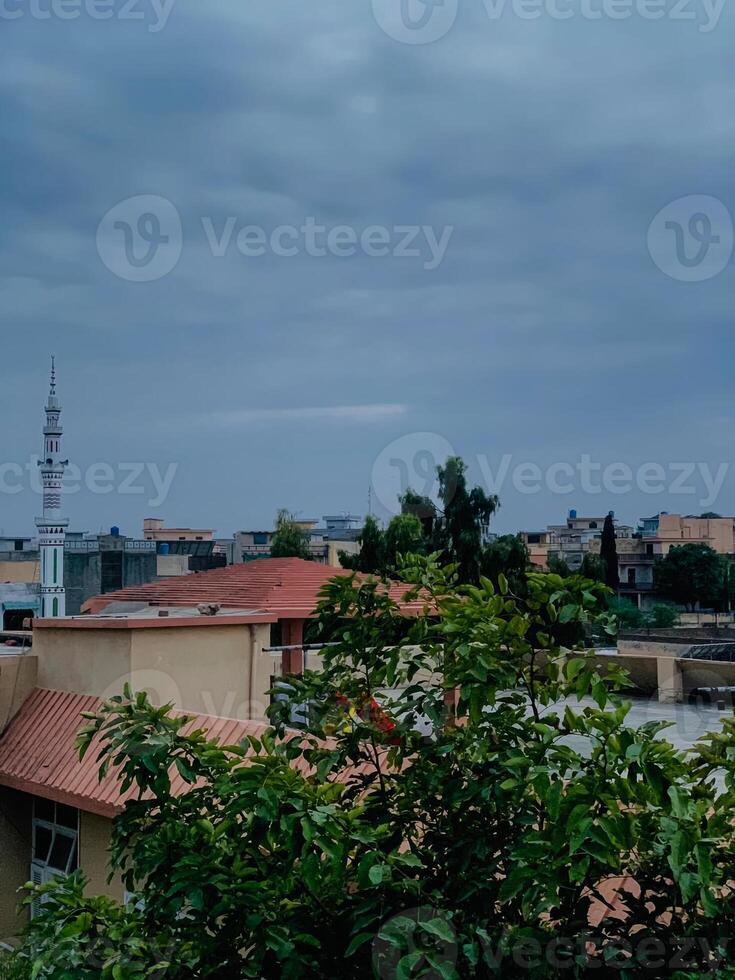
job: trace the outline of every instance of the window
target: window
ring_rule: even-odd
[[[32,861],[34,866],[64,874],[70,873],[78,868],[78,840],[79,814],[76,809],[37,798],[34,802],[33,824]]]
[[[76,809],[38,798],[34,802],[32,829],[32,846],[31,881],[36,885],[46,884],[54,878],[78,870],[79,813]],[[31,911],[32,916],[38,912],[38,902],[34,902]]]
[[[22,551],[24,546],[24,543],[22,539],[16,539],[14,542],[14,550],[17,551]]]
[[[255,532],[253,535],[253,543],[257,545],[264,545],[268,544],[268,532]]]
[[[589,524],[589,528],[591,529],[595,529],[599,526],[598,525],[596,521],[591,521]]]
[[[636,570],[633,566],[627,570],[627,582],[630,586],[636,584]]]

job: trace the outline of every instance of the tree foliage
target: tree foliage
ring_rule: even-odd
[[[477,585],[481,573],[483,548],[490,518],[499,507],[499,498],[495,495],[487,495],[481,487],[468,488],[466,476],[466,465],[460,457],[449,457],[444,464],[437,467],[439,483],[439,494],[442,510],[435,529],[434,551],[441,551],[449,562],[455,565],[460,582]]]
[[[520,535],[506,534],[493,539],[483,548],[481,563],[482,574],[497,586],[501,576],[505,577],[512,591],[518,594],[523,594],[526,587],[526,576],[530,566],[528,549]]]
[[[614,590],[619,588],[619,574],[615,527],[612,514],[608,514],[605,518],[601,538],[600,562],[602,566],[603,580],[607,586]]]
[[[587,551],[583,557],[582,563],[580,567],[580,574],[594,581],[604,582],[604,572],[602,560],[600,556]]]
[[[694,543],[671,547],[667,555],[654,564],[654,580],[657,591],[677,603],[691,609],[698,603],[705,607],[721,605],[726,587],[727,563],[725,559],[707,545]]]
[[[565,578],[570,577],[572,573],[568,564],[564,558],[555,553],[551,553],[548,558],[547,563],[547,567],[549,572],[560,577]]]
[[[617,621],[619,629],[627,630],[638,629],[662,629],[676,626],[679,618],[676,608],[671,605],[663,603],[657,603],[650,609],[642,610],[629,599],[615,597],[609,599],[608,608],[615,617]]]
[[[375,517],[368,516],[359,537],[360,551],[354,555],[340,552],[340,562],[343,567],[370,574],[387,575],[394,573],[402,557],[411,554],[419,554],[424,551],[425,541],[421,523],[417,516],[410,514],[399,514],[392,518],[387,528],[383,530]]]
[[[272,557],[296,557],[309,560],[311,556],[309,545],[309,537],[307,533],[297,522],[294,514],[285,509],[280,509],[277,514],[274,535],[271,542],[270,552]]]
[[[728,945],[735,920],[734,868],[735,720],[685,754],[661,737],[665,723],[629,724],[628,705],[614,691],[625,679],[619,671],[601,672],[595,655],[563,645],[564,630],[597,620],[605,587],[579,577],[529,574],[526,597],[515,596],[503,580],[458,588],[454,571],[416,557],[405,573],[427,605],[402,642],[384,646],[401,613],[378,582],[339,576],[325,588],[319,623],[326,636],[341,622],[338,641],[324,650],[322,671],[291,678],[292,701],[275,701],[270,731],[241,745],[222,746],[187,728],[184,719],[129,692],[105,704],[80,733],[80,751],[99,750],[101,767],[118,766],[121,782],[139,792],[115,820],[111,863],[140,901],[122,908],[109,900],[86,897],[79,876],[42,887],[48,902],[29,928],[20,958],[34,964],[34,977],[56,980],[158,977],[170,980],[253,978],[423,978],[669,977],[735,976]],[[293,705],[311,705],[303,731],[289,728]],[[172,770],[190,784],[187,794],[171,794]]]

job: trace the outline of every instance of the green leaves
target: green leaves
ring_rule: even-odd
[[[585,647],[587,628],[608,618],[599,608],[605,588],[579,576],[530,574],[522,591],[498,575],[458,589],[454,568],[436,568],[436,556],[412,556],[406,573],[427,604],[423,614],[406,620],[381,582],[342,576],[324,588],[317,629],[325,643],[320,671],[282,681],[271,714],[273,728],[237,746],[221,746],[186,727],[186,720],[128,690],[86,719],[78,739],[79,752],[97,751],[101,768],[139,791],[115,822],[111,866],[143,905],[87,897],[79,879],[49,886],[42,912],[33,920],[22,954],[42,978],[153,977],[157,980],[316,978],[326,980],[345,975],[367,980],[385,966],[393,977],[558,977],[561,973],[544,954],[555,938],[595,948],[598,963],[620,963],[620,937],[653,936],[672,947],[678,936],[728,936],[735,916],[730,885],[735,865],[735,721],[731,719],[684,755],[663,739],[665,722],[630,726],[628,708],[616,693],[626,677]],[[517,964],[523,943],[539,948],[532,974]],[[584,976],[584,954],[564,960],[564,976]],[[706,974],[709,965],[700,947],[689,975]],[[311,706],[298,732],[292,727],[293,706]]]

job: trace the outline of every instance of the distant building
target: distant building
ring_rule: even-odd
[[[155,518],[145,518],[143,522],[143,540],[171,543],[176,541],[183,542],[211,542],[215,539],[213,529],[166,528],[163,519]]]
[[[549,525],[544,531],[523,531],[519,534],[528,548],[531,564],[541,568],[546,567],[550,558],[564,560],[572,572],[580,570],[585,554],[599,552],[599,543],[606,516],[594,517],[579,516],[576,510],[571,509],[565,524]],[[629,539],[633,533],[632,526],[622,525],[615,521],[615,528],[618,539]]]
[[[548,530],[543,531],[522,531],[518,533],[525,544],[531,564],[541,569],[546,567],[548,560],[548,553],[550,545],[552,541],[552,533]]]
[[[295,521],[307,534],[310,539],[310,550],[313,561],[334,567],[340,567],[339,552],[343,551],[349,554],[355,554],[359,552],[358,538],[362,528],[362,519],[353,515],[323,516],[324,526],[319,526],[315,519]],[[271,557],[271,544],[276,530],[235,531],[233,563],[237,563]]]
[[[145,518],[143,524],[143,537],[145,541],[155,545],[158,575],[162,577],[184,575],[194,572],[206,571],[229,563],[227,550],[214,540],[214,529],[166,528],[163,519],[155,518]]]
[[[620,595],[628,598],[640,607],[652,603],[654,591],[654,567],[656,562],[667,555],[672,546],[687,544],[706,544],[720,554],[735,555],[735,519],[731,517],[701,517],[676,515],[662,512],[652,517],[642,519],[636,532],[631,538],[616,541],[620,583]],[[599,543],[592,545],[592,550],[599,553]]]

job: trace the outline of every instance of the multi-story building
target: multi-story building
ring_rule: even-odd
[[[676,515],[662,512],[652,517],[642,519],[635,534],[629,537],[618,537],[616,544],[620,583],[620,594],[630,599],[639,606],[650,605],[654,600],[654,568],[656,561],[666,556],[672,546],[687,544],[706,544],[720,554],[729,555],[735,554],[735,519],[730,517],[701,517]],[[591,551],[599,554],[600,544],[597,540],[591,544]]]
[[[549,525],[544,531],[521,531],[521,536],[528,549],[531,563],[540,568],[546,567],[549,559],[553,557],[564,561],[572,571],[579,571],[586,553],[598,551],[605,517],[591,517],[579,516],[576,510],[571,509],[565,524]],[[617,539],[629,539],[633,533],[633,528],[627,525],[623,525],[614,519],[614,513],[610,512],[614,520]]]
[[[154,544],[157,555],[157,567],[158,575],[163,577],[181,575],[209,570],[228,564],[228,554],[214,538],[214,529],[166,528],[163,519],[155,518],[145,518],[143,524],[143,539],[147,542]]]
[[[532,565],[540,569],[546,568],[548,560],[549,548],[552,542],[552,532],[548,529],[544,531],[522,531],[518,533],[525,545]]]

